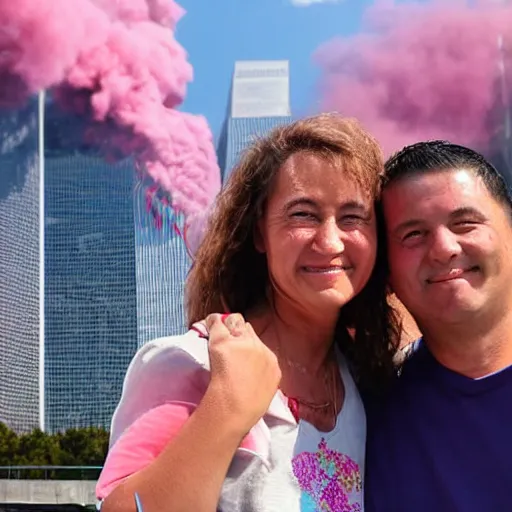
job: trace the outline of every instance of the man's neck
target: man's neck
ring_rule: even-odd
[[[435,325],[430,329],[422,324],[421,328],[425,342],[433,355],[439,363],[453,371],[471,378],[480,378],[497,372],[512,365],[512,312],[499,319],[487,322],[481,321],[467,322],[455,325]]]

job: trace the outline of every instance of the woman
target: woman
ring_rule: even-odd
[[[112,422],[111,447],[97,490],[104,512],[135,511],[134,493],[138,494],[146,512],[179,511],[253,511],[362,510],[366,424],[364,410],[352,375],[362,388],[381,388],[393,371],[393,356],[398,345],[398,323],[386,299],[385,262],[377,247],[377,220],[374,205],[379,192],[379,175],[384,164],[379,146],[356,122],[336,115],[320,115],[278,128],[247,151],[218,199],[211,223],[199,250],[187,283],[188,317],[192,328],[186,335],[153,341],[140,350],[129,367],[120,401]],[[212,314],[225,311],[236,313],[228,316]],[[206,328],[199,322],[207,316]]]

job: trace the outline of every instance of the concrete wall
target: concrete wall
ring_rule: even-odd
[[[58,504],[70,504],[89,505],[96,503],[95,492],[96,481],[55,481],[33,480],[0,480],[0,503],[35,503]]]

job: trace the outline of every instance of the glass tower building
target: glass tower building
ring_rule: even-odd
[[[39,392],[40,386],[40,321],[40,262],[42,251],[40,240],[40,208],[41,200],[39,144],[39,102],[34,99],[18,109],[0,110],[0,369],[0,421],[17,430],[26,430],[40,425],[41,396]]]
[[[137,347],[136,263],[133,190],[134,168],[129,160],[112,166],[100,158],[76,154],[51,155],[46,153],[44,160],[44,280],[44,384],[44,425],[47,430],[94,425],[108,425],[114,408],[119,398],[120,388],[125,371]]]
[[[108,426],[120,395],[124,374],[136,350],[150,339],[177,333],[184,329],[183,284],[190,263],[184,244],[173,226],[181,222],[167,207],[163,229],[156,229],[152,218],[145,208],[145,184],[138,178],[132,159],[109,163],[84,144],[81,129],[84,119],[61,112],[51,101],[51,95],[42,93],[22,107],[0,110],[0,364],[0,420],[19,433],[39,427],[47,431],[57,431],[72,427]]]
[[[156,229],[152,217],[147,213],[145,203],[145,182],[138,181],[135,188],[135,239],[136,243],[137,319],[138,346],[140,347],[150,340],[161,337],[180,334],[186,332],[186,323],[184,307],[184,288],[191,261],[183,240],[177,230],[183,230],[183,217],[174,214],[171,208],[165,208],[162,228]]]
[[[228,107],[227,117],[224,123],[218,145],[218,154],[223,180],[227,179],[233,167],[237,162],[242,152],[255,138],[265,135],[268,131],[277,126],[291,122],[289,74],[289,61],[236,61],[234,70]]]

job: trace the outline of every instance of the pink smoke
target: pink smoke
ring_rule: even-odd
[[[363,23],[363,31],[357,35],[331,41],[319,49],[315,57],[322,70],[320,85],[322,99],[321,110],[336,110],[346,115],[357,117],[378,137],[387,154],[417,140],[440,138],[484,149],[489,147],[503,126],[504,108],[512,97],[512,6],[509,2],[490,1],[470,2],[462,0],[438,0],[427,3],[380,1],[369,9]],[[503,49],[499,48],[499,36],[503,36]],[[506,67],[500,68],[504,60]],[[500,91],[503,84],[506,90]]]
[[[0,106],[12,106],[42,89],[55,88],[54,98],[64,107],[79,113],[88,112],[93,121],[87,137],[99,141],[106,136],[106,126],[114,124],[119,128],[113,137],[110,131],[105,145],[123,156],[134,153],[141,168],[148,173],[160,188],[171,196],[173,209],[188,216],[194,216],[209,207],[220,187],[220,176],[210,130],[204,118],[177,111],[176,107],[183,101],[187,85],[192,79],[192,70],[184,50],[174,38],[174,29],[184,10],[171,0],[18,0],[0,2]]]

